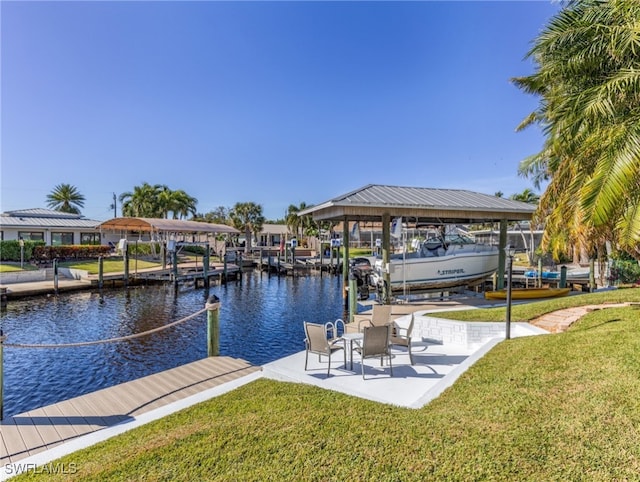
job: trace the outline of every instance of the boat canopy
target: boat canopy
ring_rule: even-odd
[[[176,233],[204,233],[227,234],[239,234],[240,231],[230,226],[226,225],[184,220],[157,218],[147,218],[124,217],[120,218],[114,218],[98,225],[96,229],[118,231],[130,231]]]

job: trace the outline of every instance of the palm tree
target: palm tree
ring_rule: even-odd
[[[300,218],[297,214],[298,210],[299,210],[297,206],[293,204],[290,204],[287,209],[285,216],[285,223],[289,231],[293,233],[297,233],[300,222]]]
[[[538,123],[546,135],[543,150],[521,162],[519,172],[538,182],[549,179],[549,185],[541,197],[536,218],[546,221],[543,245],[557,252],[568,252],[577,245],[588,253],[602,248],[607,240],[640,260],[640,117],[640,40],[637,33],[640,29],[640,3],[635,0],[571,0],[550,22],[537,39],[528,55],[537,63],[537,71],[530,76],[512,79],[523,91],[540,97],[539,108],[527,117],[519,128]]]
[[[168,219],[169,215],[169,212],[173,210],[173,192],[168,186],[164,185],[158,185],[157,200],[158,206],[160,213],[160,217]]]
[[[534,192],[527,187],[522,193],[514,194],[509,198],[516,201],[524,202],[530,204],[537,204],[539,200],[540,196],[539,196]]]
[[[146,217],[153,218],[162,217],[163,213],[159,197],[163,189],[162,185],[151,185],[145,182],[140,186],[134,186],[133,192],[124,192],[119,197],[123,216],[140,217]]]
[[[172,191],[167,185],[151,185],[145,182],[140,186],[135,186],[133,192],[125,192],[120,195],[120,199],[122,207],[122,212],[123,216],[162,218],[169,218],[169,213],[171,213],[173,219],[181,219],[190,215],[195,217],[196,211],[197,199],[189,195],[183,190]]]
[[[68,213],[79,214],[81,213],[80,208],[84,207],[85,197],[79,192],[75,186],[63,183],[56,186],[52,192],[47,195],[47,206],[55,210]]]
[[[171,197],[171,209],[174,219],[183,219],[190,215],[195,217],[196,211],[197,199],[189,195],[183,190],[177,190],[172,192]]]
[[[195,216],[196,212],[197,199],[189,195],[183,190],[178,190],[174,191],[170,189],[165,185],[160,185],[157,197],[158,205],[160,213],[160,217],[169,218],[169,213],[172,213],[172,219],[182,219],[188,215]]]
[[[308,208],[306,202],[301,202],[299,206],[294,205],[292,204],[288,206],[287,212],[285,218],[285,222],[290,232],[295,233],[296,236],[301,238],[305,236],[311,236],[316,235],[319,229],[317,224],[313,220],[312,216],[308,215],[302,216],[298,213]]]
[[[257,236],[262,229],[265,220],[261,206],[252,202],[240,202],[235,204],[229,214],[235,228],[245,232],[245,236],[246,240],[245,245],[245,253],[249,252],[251,248],[252,235]]]

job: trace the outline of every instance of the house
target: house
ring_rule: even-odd
[[[34,208],[0,213],[0,240],[22,240],[44,241],[46,245],[56,246],[61,245],[71,245],[88,244],[97,245],[102,244],[101,233],[96,229],[100,221],[88,219],[81,215],[40,208]]]
[[[280,224],[263,224],[261,232],[258,235],[258,246],[273,247],[280,246],[281,240],[285,241],[293,237],[289,230],[288,226]]]

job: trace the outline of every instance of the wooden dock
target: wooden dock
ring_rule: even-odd
[[[284,275],[293,275],[295,272],[309,270],[326,271],[335,274],[341,272],[341,264],[336,260],[305,257],[296,257],[295,262],[286,261],[282,258],[274,257],[263,257],[254,259],[255,266],[262,271],[266,271]]]
[[[192,363],[64,401],[7,418],[0,422],[0,466],[7,465],[87,434],[131,420],[135,417],[209,389],[259,371],[261,367],[251,365],[243,360],[226,357],[210,357]]]

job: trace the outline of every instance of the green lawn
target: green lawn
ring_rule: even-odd
[[[511,321],[527,321],[544,314],[562,309],[590,304],[615,303],[630,301],[640,301],[640,288],[626,288],[587,294],[573,294],[569,296],[533,302],[523,303],[513,302],[511,316]],[[467,321],[505,321],[506,310],[504,306],[495,308],[484,308],[476,310],[456,311],[438,313],[438,317]]]
[[[14,264],[0,263],[0,273],[5,272],[31,271],[36,270],[36,267],[27,263],[23,263],[23,268],[20,267],[19,264]]]
[[[98,261],[86,261],[82,262],[61,262],[59,266],[83,270],[85,270],[90,274],[99,274],[99,265]],[[124,262],[122,258],[108,258],[103,260],[103,273],[124,272]],[[147,268],[160,267],[163,263],[152,261],[129,259],[129,270],[132,271],[135,269],[143,269]]]
[[[308,386],[263,379],[61,459],[55,463],[76,464],[79,472],[62,476],[67,480],[116,480],[333,481],[518,480],[544,481],[559,480],[639,480],[640,467],[640,312],[635,306],[593,311],[564,334],[517,338],[500,343],[459,378],[453,386],[421,410],[398,408]],[[630,301],[640,301],[640,290],[622,290],[602,295],[585,295],[577,298],[587,305],[616,297]],[[572,298],[532,304],[528,314],[535,317]],[[42,473],[30,475],[39,481],[56,478]]]

